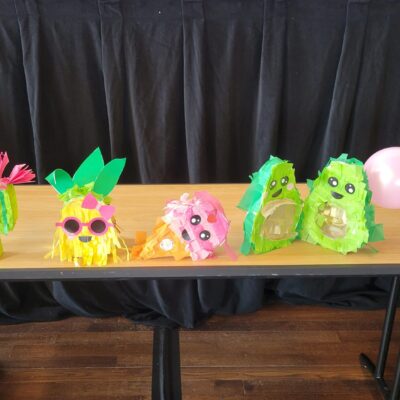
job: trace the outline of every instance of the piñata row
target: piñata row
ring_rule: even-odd
[[[110,194],[116,185],[125,166],[126,159],[115,159],[106,164],[99,148],[83,161],[73,176],[61,169],[56,169],[46,179],[56,190],[63,204],[59,221],[57,221],[50,257],[59,257],[61,261],[73,262],[77,266],[106,265],[110,260],[115,263],[119,261],[118,252],[123,251],[126,259],[148,260],[152,258],[173,257],[176,261],[190,256],[195,261],[213,257],[218,246],[223,246],[231,259],[236,260],[235,252],[228,246],[227,237],[230,223],[219,200],[204,191],[196,192],[191,199],[186,192],[177,200],[169,201],[165,206],[164,215],[157,220],[152,233],[137,232],[133,248],[129,249],[122,238],[115,217],[116,210],[111,204]],[[344,154],[337,158],[332,158],[314,181],[307,181],[310,191],[304,203],[297,188],[294,168],[290,162],[272,156],[260,169],[251,176],[251,183],[237,207],[246,211],[243,227],[244,237],[241,252],[246,255],[250,253],[260,254],[289,245],[297,238],[344,254],[356,251],[368,243],[384,239],[382,226],[375,223],[374,211],[367,179],[362,162]],[[17,218],[17,205],[14,184],[32,182],[36,175],[24,164],[15,166],[8,177],[2,177],[9,160],[6,153],[0,153],[0,232],[6,234],[13,229]],[[2,250],[0,241],[0,255]]]

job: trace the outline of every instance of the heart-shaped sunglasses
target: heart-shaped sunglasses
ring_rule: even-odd
[[[79,235],[85,225],[87,227],[90,233],[96,236],[102,236],[107,232],[110,227],[115,226],[103,218],[100,217],[94,218],[87,223],[82,222],[78,218],[74,217],[67,217],[61,222],[57,222],[56,225],[57,227],[61,227],[66,234],[71,237]]]

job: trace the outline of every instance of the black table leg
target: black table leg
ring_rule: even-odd
[[[161,327],[155,327],[153,333],[153,356],[152,379],[152,400],[181,400],[181,386],[180,363],[179,334],[179,330]]]
[[[399,353],[396,370],[394,383],[392,392],[391,393],[390,400],[399,400],[400,398],[400,353]]]
[[[385,317],[377,363],[376,366],[364,353],[360,354],[360,362],[362,367],[368,369],[372,374],[379,386],[379,387],[386,398],[392,400],[399,400],[400,386],[400,361],[398,364],[396,375],[396,379],[394,384],[393,391],[391,391],[386,382],[384,376],[388,352],[393,328],[393,324],[396,312],[397,304],[399,296],[399,288],[400,284],[399,277],[395,276],[393,279],[390,295]]]

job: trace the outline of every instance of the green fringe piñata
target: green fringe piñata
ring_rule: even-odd
[[[365,244],[383,239],[383,226],[375,223],[375,211],[371,201],[372,195],[368,185],[368,180],[361,161],[355,158],[348,158],[346,153],[337,158],[331,158],[317,178],[313,181],[308,181],[310,192],[305,201],[300,224],[300,239],[345,254],[349,252],[355,252]]]
[[[269,160],[256,172],[251,177],[251,183],[237,207],[247,211],[243,226],[244,232],[244,240],[240,250],[244,254],[249,254],[251,251],[258,254],[263,253],[286,246],[292,242],[297,236],[297,225],[301,214],[302,204],[299,192],[296,187],[295,172],[292,163],[277,157],[271,156]]]

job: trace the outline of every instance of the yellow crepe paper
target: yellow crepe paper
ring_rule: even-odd
[[[126,163],[126,158],[114,159],[105,164],[100,148],[96,148],[80,165],[73,176],[61,169],[56,169],[45,178],[55,188],[64,204],[58,224],[62,224],[66,218],[75,218],[83,224],[89,224],[92,219],[101,218],[103,223],[111,224],[104,233],[98,235],[91,231],[84,225],[81,231],[73,229],[71,234],[67,227],[65,232],[62,226],[57,226],[53,241],[53,249],[47,256],[53,257],[59,255],[61,261],[73,261],[76,266],[106,265],[111,258],[114,263],[119,261],[117,254],[118,249],[124,249],[129,260],[129,251],[125,243],[119,234],[114,217],[115,208],[110,205],[111,201],[109,195],[117,183]]]
[[[70,237],[59,227],[56,230],[53,241],[53,250],[47,255],[53,257],[59,255],[61,261],[66,261],[73,262],[77,266],[85,266],[96,265],[103,266],[107,264],[109,255],[114,263],[118,262],[119,258],[117,254],[117,249],[124,249],[129,257],[129,252],[114,223],[103,236],[94,236],[89,232],[87,227],[83,227],[82,235],[87,235],[93,238],[88,242],[82,243],[78,236]],[[72,200],[65,204],[61,211],[61,221],[68,217],[75,217],[85,223],[89,222],[91,219],[101,217],[100,212],[96,209],[88,209],[82,208],[82,204],[83,198]]]

